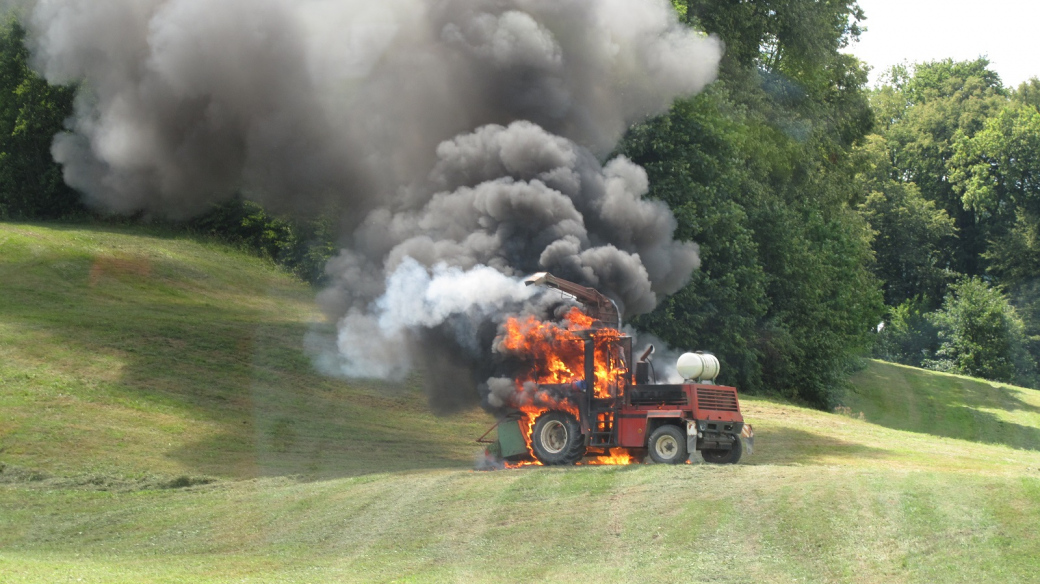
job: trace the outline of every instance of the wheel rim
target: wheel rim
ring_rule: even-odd
[[[549,420],[542,428],[540,434],[540,441],[544,449],[551,454],[557,454],[563,451],[566,447],[568,436],[568,432],[566,426],[561,422],[557,420]]]
[[[679,449],[678,443],[674,437],[666,434],[658,439],[655,444],[655,450],[659,457],[663,459],[670,459],[676,456]]]

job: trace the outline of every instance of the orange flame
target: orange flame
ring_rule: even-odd
[[[579,418],[578,408],[567,400],[557,401],[545,392],[535,392],[533,400],[527,384],[564,384],[586,381],[584,364],[585,356],[583,334],[591,334],[595,347],[594,379],[591,384],[596,398],[622,397],[627,381],[623,354],[617,342],[623,336],[620,331],[610,328],[592,329],[596,321],[576,308],[571,308],[561,323],[543,322],[531,316],[523,318],[512,317],[507,320],[504,331],[497,343],[498,351],[518,358],[523,364],[522,371],[515,376],[516,394],[513,405],[526,415],[524,437],[531,455],[531,437],[535,421],[542,413],[551,409],[564,410]],[[624,449],[614,449],[606,455],[587,458],[585,464],[628,464],[634,461]],[[536,461],[516,464],[506,464],[508,468],[542,463]]]
[[[526,381],[541,384],[561,384],[584,380],[584,343],[578,331],[589,331],[595,321],[576,308],[572,308],[565,317],[563,325],[540,321],[531,316],[520,319],[513,316],[507,320],[504,333],[498,345],[499,351],[521,357],[528,365],[527,370],[516,377],[519,392]],[[597,398],[620,396],[624,389],[626,368],[622,365],[620,349],[613,345],[623,336],[619,330],[608,328],[602,328],[591,331],[596,347],[594,391]]]
[[[606,455],[591,457],[578,464],[593,465],[624,465],[631,464],[635,461],[625,448],[616,448],[610,449]]]

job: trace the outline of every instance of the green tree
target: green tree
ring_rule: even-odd
[[[962,193],[964,204],[974,210],[980,224],[980,231],[987,236],[987,247],[982,255],[989,275],[997,279],[1006,289],[1025,325],[1028,348],[1034,360],[1040,359],[1040,226],[1040,113],[1032,103],[1022,103],[1029,91],[1021,88],[1013,101],[986,122],[985,127],[973,136],[962,138],[956,145],[951,175],[955,188]]]
[[[6,26],[0,29],[0,217],[25,218],[54,218],[84,213],[78,195],[64,184],[61,168],[54,162],[50,150],[54,135],[62,131],[64,120],[72,114],[74,88],[52,86],[28,67],[28,51],[24,45],[25,31],[15,20],[9,20]]]
[[[955,232],[953,221],[944,210],[936,208],[933,202],[924,199],[914,183],[899,183],[891,180],[880,190],[872,191],[860,207],[862,214],[874,230],[875,272],[881,280],[887,305],[895,305],[915,297],[934,305],[933,299],[941,297],[947,285],[955,276],[948,267],[950,258],[949,242],[953,240]]]
[[[839,51],[858,38],[862,30],[858,24],[866,18],[855,0],[763,0],[752,2],[741,2],[710,0],[674,0],[680,12],[693,25],[720,36],[727,44],[726,66],[732,69],[743,69],[760,66],[806,87],[826,89],[829,85],[827,70],[832,61],[844,59]]]
[[[891,163],[882,136],[872,135],[855,151],[860,170],[857,176],[857,189],[868,195],[858,208],[874,232],[873,247],[875,256],[874,271],[881,280],[887,306],[897,306],[913,298],[930,309],[937,308],[945,293],[946,286],[957,276],[950,269],[956,229],[953,221],[946,212],[922,196],[916,184],[892,179]]]
[[[989,272],[1010,288],[1016,288],[1030,283],[1040,278],[1040,217],[1023,209],[1017,209],[1014,223],[1007,232],[991,241],[990,246],[985,255],[990,264]]]
[[[1040,124],[1040,112],[1028,105],[1008,104],[988,120],[980,131],[970,136],[963,134],[954,146],[954,154],[949,164],[951,181],[955,191],[961,195],[964,207],[972,210],[987,239],[1004,235],[1020,209],[1034,216],[1040,214]]]
[[[1040,110],[1040,79],[1033,77],[1028,80],[1020,84],[1018,88],[1012,93],[1012,100],[1018,103],[1031,106],[1036,109]]]
[[[878,332],[874,353],[877,358],[912,366],[920,367],[927,361],[933,360],[939,347],[938,332],[930,313],[923,309],[920,299],[907,300],[892,308]]]
[[[702,96],[677,103],[670,114],[636,127],[628,134],[622,152],[644,165],[652,179],[652,195],[669,203],[679,222],[678,237],[700,243],[702,268],[694,273],[692,282],[678,293],[666,299],[654,313],[642,317],[636,322],[641,329],[652,331],[674,346],[709,349],[719,356],[731,381],[748,391],[764,390],[756,330],[766,313],[766,275],[758,259],[758,244],[742,199],[745,169],[733,163],[740,155],[742,125],[735,119],[737,111],[728,116],[722,113],[729,105],[724,87],[721,83]]]
[[[726,41],[727,51],[720,80],[699,97],[677,103],[669,114],[634,128],[619,149],[649,171],[652,195],[668,202],[680,220],[680,236],[701,244],[702,267],[690,285],[637,322],[676,346],[711,348],[725,365],[728,379],[747,391],[772,391],[823,407],[832,402],[852,356],[866,345],[881,313],[881,297],[875,277],[869,272],[871,231],[852,205],[856,198],[850,149],[870,128],[872,118],[864,86],[867,73],[856,60],[837,51],[859,32],[855,25],[862,17],[854,2],[816,2],[805,0],[753,3],[687,1],[687,19]]]
[[[895,67],[887,75],[886,82],[873,96],[872,101],[877,111],[878,131],[885,141],[891,164],[890,178],[896,181],[916,183],[924,199],[932,201],[954,219],[957,230],[957,244],[954,248],[951,269],[956,272],[971,275],[980,275],[986,270],[980,255],[985,251],[988,235],[981,224],[974,208],[965,206],[961,194],[954,189],[949,166],[958,141],[971,137],[984,128],[988,119],[1007,104],[1008,95],[997,74],[990,69],[988,60],[981,58],[972,61],[957,62],[949,60],[918,64],[911,68]]]
[[[258,204],[238,196],[231,200],[214,206],[208,213],[184,223],[183,227],[189,231],[219,238],[277,262],[311,284],[321,284],[326,280],[325,264],[338,250],[335,240],[332,209],[311,219],[303,219],[274,215]]]
[[[935,360],[925,362],[928,367],[999,381],[1031,383],[1035,374],[1035,364],[1025,350],[1026,339],[1023,322],[1002,292],[978,278],[970,278],[952,286],[942,308],[931,316],[941,342]]]

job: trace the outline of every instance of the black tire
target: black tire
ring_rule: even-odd
[[[726,450],[716,449],[706,449],[701,451],[701,455],[705,462],[717,464],[735,464],[740,460],[742,453],[742,442],[739,436],[734,436],[735,440],[731,449]]]
[[[534,455],[543,465],[572,465],[581,460],[585,453],[585,442],[578,421],[569,413],[555,410],[543,413],[536,421],[531,436],[531,444]]]
[[[660,427],[651,434],[648,443],[649,454],[655,462],[663,464],[679,464],[685,462],[688,457],[685,433],[678,426],[666,425]]]

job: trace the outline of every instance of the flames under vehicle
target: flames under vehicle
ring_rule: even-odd
[[[525,381],[538,383],[533,399],[504,414],[497,425],[497,439],[489,442],[484,435],[479,441],[488,444],[488,454],[509,464],[571,465],[589,456],[591,462],[624,463],[647,453],[656,463],[684,463],[695,450],[709,463],[737,463],[746,449],[750,455],[753,444],[753,428],[742,417],[736,388],[714,384],[720,368],[718,360],[709,353],[685,353],[679,360],[678,371],[686,381],[681,384],[657,384],[650,360],[652,345],[633,361],[633,338],[620,333],[618,309],[605,296],[591,289],[542,273],[528,278],[527,283],[557,288],[573,296],[586,307],[587,320],[574,319],[588,328],[568,330],[561,343],[577,355],[574,368],[559,367],[574,377],[561,383],[560,375],[533,375],[534,379],[517,379],[518,389]]]

